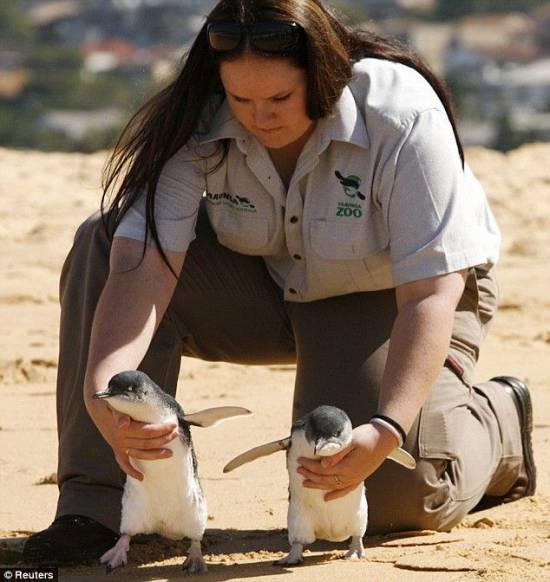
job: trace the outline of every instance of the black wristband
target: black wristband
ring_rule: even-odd
[[[389,424],[396,429],[401,436],[403,444],[406,440],[407,434],[400,424],[394,420],[384,415],[377,414],[372,417],[372,419],[377,418],[384,421]]]

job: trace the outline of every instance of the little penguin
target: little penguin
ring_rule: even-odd
[[[291,548],[288,556],[276,562],[277,565],[288,566],[302,563],[304,545],[311,544],[317,539],[339,542],[351,538],[349,550],[345,555],[344,559],[359,559],[365,554],[362,539],[367,530],[368,509],[364,483],[363,482],[345,496],[329,502],[324,501],[326,491],[306,488],[302,485],[305,477],[298,473],[298,458],[319,459],[326,456],[331,456],[348,447],[352,439],[352,424],[347,414],[339,408],[324,405],[316,408],[299,419],[293,424],[290,437],[262,445],[249,450],[236,457],[225,466],[224,472],[229,472],[242,465],[258,458],[283,450],[287,450],[287,467],[289,475],[289,502],[287,518],[288,537]],[[410,469],[414,469],[416,465],[414,458],[402,449],[399,448],[390,453],[389,458]]]
[[[202,555],[201,544],[207,521],[207,503],[200,484],[197,469],[197,461],[191,438],[190,425],[204,427],[212,426],[227,418],[251,414],[250,410],[240,407],[221,407],[208,409],[191,414],[185,414],[178,402],[159,387],[144,373],[137,371],[126,371],[116,375],[110,380],[107,390],[94,394],[95,399],[107,399],[112,408],[131,417],[135,421],[150,423],[178,422],[180,436],[164,446],[173,452],[171,458],[151,461],[131,458],[132,465],[144,475],[143,482],[127,476],[123,494],[120,531],[121,535],[117,543],[100,558],[101,563],[107,564],[107,572],[126,564],[131,537],[140,533],[156,533],[171,539],[189,538],[191,542],[189,554],[182,567],[189,573],[207,572],[207,567]]]

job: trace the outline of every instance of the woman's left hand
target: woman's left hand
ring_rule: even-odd
[[[395,437],[387,429],[371,424],[365,424],[355,428],[352,433],[352,440],[349,446],[335,455],[318,460],[303,458],[298,459],[299,464],[298,472],[305,477],[303,487],[328,491],[325,497],[325,501],[330,501],[344,496],[353,490],[380,466],[392,450],[396,449],[397,443]]]

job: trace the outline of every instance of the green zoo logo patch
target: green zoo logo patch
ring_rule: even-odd
[[[348,217],[346,218],[353,217],[358,218],[362,217],[363,213],[361,207],[357,204],[345,202],[340,202],[337,209],[336,216],[341,217]]]
[[[366,200],[366,197],[360,192],[361,180],[358,176],[352,175],[345,177],[337,170],[335,174],[343,188],[344,192],[348,198],[353,199]],[[363,216],[363,208],[356,202],[347,201],[345,202],[339,202],[336,212],[336,217],[355,218],[359,218]]]
[[[367,199],[359,190],[361,184],[361,180],[358,176],[352,175],[345,177],[338,171],[336,171],[335,174],[343,188],[344,192],[348,197],[353,198],[358,198],[363,201]]]

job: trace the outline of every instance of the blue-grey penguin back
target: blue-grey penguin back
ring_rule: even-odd
[[[190,450],[192,459],[193,467],[193,472],[197,481],[199,489],[202,493],[202,488],[198,476],[198,463],[191,436],[190,427],[189,423],[186,422],[184,418],[184,414],[183,410],[180,405],[176,402],[179,408],[179,412],[177,414],[178,423],[179,427],[179,436],[182,441],[187,444]]]

